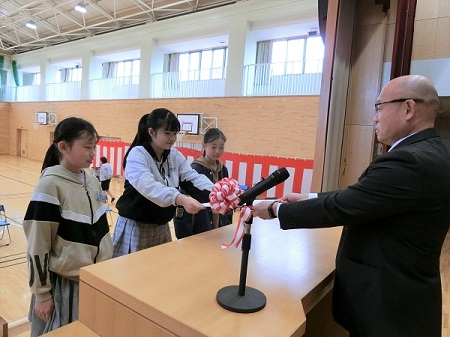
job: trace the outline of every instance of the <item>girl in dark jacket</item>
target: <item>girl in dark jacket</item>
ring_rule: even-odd
[[[206,176],[214,183],[228,176],[228,172],[227,168],[220,160],[225,148],[226,137],[222,131],[217,128],[211,128],[205,133],[203,141],[203,154],[193,161],[191,165],[197,172]],[[194,215],[188,213],[181,207],[177,207],[176,215],[174,219],[174,224],[176,236],[179,239],[216,228],[224,226],[232,223],[233,212],[231,211],[224,215],[215,212],[209,207],[201,211]],[[182,193],[186,193],[184,190]]]

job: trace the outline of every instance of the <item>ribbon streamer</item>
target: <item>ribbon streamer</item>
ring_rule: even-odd
[[[243,222],[250,220],[252,216],[252,211],[249,207],[245,206],[246,207],[242,207],[241,212],[235,232],[231,241],[228,245],[223,243],[222,242],[221,249],[226,249],[233,245],[237,248],[238,248],[242,241],[243,237],[245,233],[245,223]]]

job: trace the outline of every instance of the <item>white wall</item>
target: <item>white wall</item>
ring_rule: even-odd
[[[441,59],[417,60],[411,62],[410,73],[416,75],[421,75],[426,77],[433,81],[438,92],[439,96],[450,96],[450,58],[445,58]],[[391,62],[385,62],[383,67],[382,82],[384,86],[390,79],[391,66]]]

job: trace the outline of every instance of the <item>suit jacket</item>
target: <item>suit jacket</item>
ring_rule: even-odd
[[[443,145],[435,127],[417,133],[405,139],[390,151],[374,159],[355,184],[339,191],[320,193],[318,198],[281,205],[278,212],[281,229],[329,227],[343,225],[343,230],[336,258],[336,267],[333,297],[333,314],[337,322],[350,331],[364,337],[415,337],[440,337],[442,302],[439,260],[442,246],[450,224],[450,160],[447,148]]]

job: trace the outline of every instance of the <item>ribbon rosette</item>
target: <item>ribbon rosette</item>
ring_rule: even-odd
[[[235,179],[225,178],[215,183],[210,194],[210,205],[213,210],[223,215],[230,211],[238,207],[238,203],[240,202],[239,196],[242,192],[239,184]],[[225,249],[233,245],[237,248],[240,244],[243,238],[245,225],[243,223],[251,218],[251,209],[248,207],[242,207],[240,216],[234,235],[230,244],[222,244],[220,248]]]
[[[238,206],[239,200],[238,196],[242,193],[239,184],[235,179],[225,178],[215,183],[210,194],[210,200],[211,208],[215,211],[221,214],[225,214],[229,211],[234,209]]]

